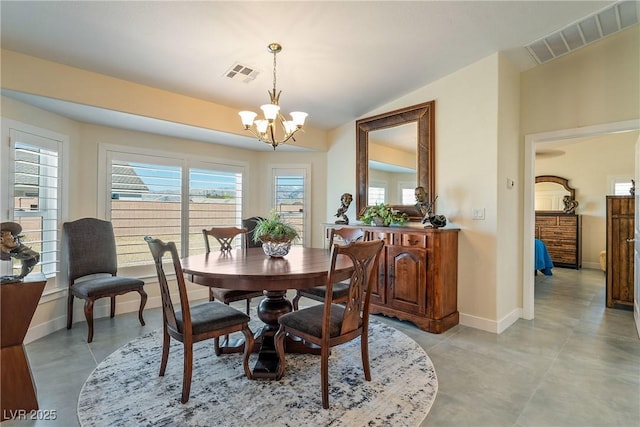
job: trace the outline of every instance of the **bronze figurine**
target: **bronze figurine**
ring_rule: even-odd
[[[342,219],[335,220],[335,224],[343,224],[348,225],[349,221],[348,217],[346,213],[353,199],[352,194],[348,193],[344,193],[341,197],[341,206],[339,207],[335,216]]]
[[[433,201],[428,201],[428,196],[423,186],[415,187],[416,208],[421,212],[422,217],[421,223],[425,224],[425,228],[431,227],[436,228],[444,227],[447,222],[445,215],[436,215],[434,212],[434,206],[438,196],[434,197]]]
[[[20,242],[21,237],[22,227],[20,224],[13,222],[3,222],[0,226],[0,257],[4,262],[13,258],[21,260],[22,264],[21,273],[17,275],[2,276],[1,283],[10,283],[21,282],[23,278],[31,272],[40,259],[40,254]]]

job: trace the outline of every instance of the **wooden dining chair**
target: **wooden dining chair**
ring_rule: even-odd
[[[253,334],[248,325],[250,317],[246,314],[234,308],[217,301],[212,301],[190,307],[187,294],[185,281],[179,256],[174,242],[165,243],[148,235],[145,239],[148,245],[155,263],[162,301],[163,331],[163,344],[160,370],[159,375],[164,376],[168,360],[171,337],[184,344],[183,379],[181,402],[185,403],[189,401],[193,362],[193,344],[207,339],[214,338],[240,331],[245,336],[243,367],[246,376],[251,380],[252,376],[249,366],[249,357],[253,348],[254,341]],[[176,277],[179,299],[179,310],[175,310],[163,265],[163,258],[166,253],[170,254]]]
[[[67,329],[71,329],[73,322],[73,309],[74,297],[85,299],[84,312],[88,327],[88,335],[87,342],[91,343],[94,335],[93,312],[94,302],[101,298],[110,298],[110,318],[115,317],[116,296],[131,292],[138,292],[140,296],[140,304],[138,314],[140,324],[144,326],[143,312],[147,299],[143,281],[137,278],[117,275],[117,258],[116,245],[112,222],[94,218],[83,218],[73,221],[63,223],[61,248],[62,264],[69,284],[67,303]]]
[[[202,232],[204,237],[206,253],[211,253],[210,238],[215,238],[220,246],[221,253],[229,253],[234,247],[234,241],[240,234],[241,238],[241,246],[242,250],[247,250],[249,236],[247,228],[233,227],[213,227],[209,230],[203,229]],[[226,304],[236,301],[246,300],[246,313],[250,314],[250,303],[252,298],[258,298],[264,294],[260,291],[251,291],[228,289],[209,287],[209,300],[212,301],[216,299]]]
[[[279,328],[274,338],[276,350],[280,362],[276,378],[280,380],[285,370],[285,344],[284,339],[287,335],[299,337],[306,342],[314,344],[321,348],[321,379],[322,405],[326,410],[329,406],[328,383],[328,363],[330,348],[361,337],[361,354],[364,373],[366,381],[371,381],[368,350],[368,332],[370,299],[372,283],[377,279],[377,269],[384,242],[380,240],[370,241],[354,242],[345,246],[333,245],[330,269],[327,276],[325,300],[323,304],[305,308],[282,315],[278,320]],[[344,305],[335,303],[332,290],[334,284],[341,280],[336,270],[336,258],[344,255],[352,260],[354,268],[349,281],[348,297]]]
[[[334,243],[344,244],[348,244],[356,241],[365,240],[366,232],[359,228],[332,228],[330,231],[329,248],[333,247]],[[322,302],[325,301],[326,285],[296,290],[296,294],[292,300],[293,309],[298,311],[300,298],[304,297]],[[336,283],[333,287],[333,300],[337,303],[345,301],[348,295],[348,283]]]

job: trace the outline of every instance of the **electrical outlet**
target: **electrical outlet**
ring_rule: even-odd
[[[485,218],[485,209],[483,208],[472,208],[472,219],[475,220],[484,220]]]

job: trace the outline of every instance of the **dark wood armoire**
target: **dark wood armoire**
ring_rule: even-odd
[[[606,250],[607,254],[606,271],[606,306],[612,308],[632,308],[634,299],[634,227],[635,205],[634,196],[607,196],[606,201],[607,210],[606,223]]]

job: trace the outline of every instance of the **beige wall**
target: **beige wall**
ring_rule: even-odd
[[[496,185],[498,198],[497,231],[497,319],[500,325],[499,332],[521,316],[520,309],[522,305],[522,287],[518,285],[522,276],[522,253],[523,243],[521,238],[523,211],[521,200],[523,200],[520,173],[522,167],[522,146],[519,142],[520,120],[520,73],[505,57],[499,56],[497,105],[498,113],[498,132],[497,136],[498,152],[498,173]]]
[[[597,124],[610,123],[640,118],[640,24],[565,56],[522,73],[521,80],[521,90],[522,104],[521,113],[522,135],[565,129],[570,129]]]
[[[565,153],[556,157],[540,157],[535,160],[535,175],[551,175],[560,176],[569,180],[569,185],[576,189],[576,200],[580,203],[576,213],[582,215],[583,225],[582,235],[583,267],[599,269],[599,252],[606,249],[606,195],[612,194],[610,188],[610,178],[616,176],[626,176],[631,179],[634,175],[635,142],[638,138],[639,132],[629,132],[611,134],[585,139],[555,148]]]

